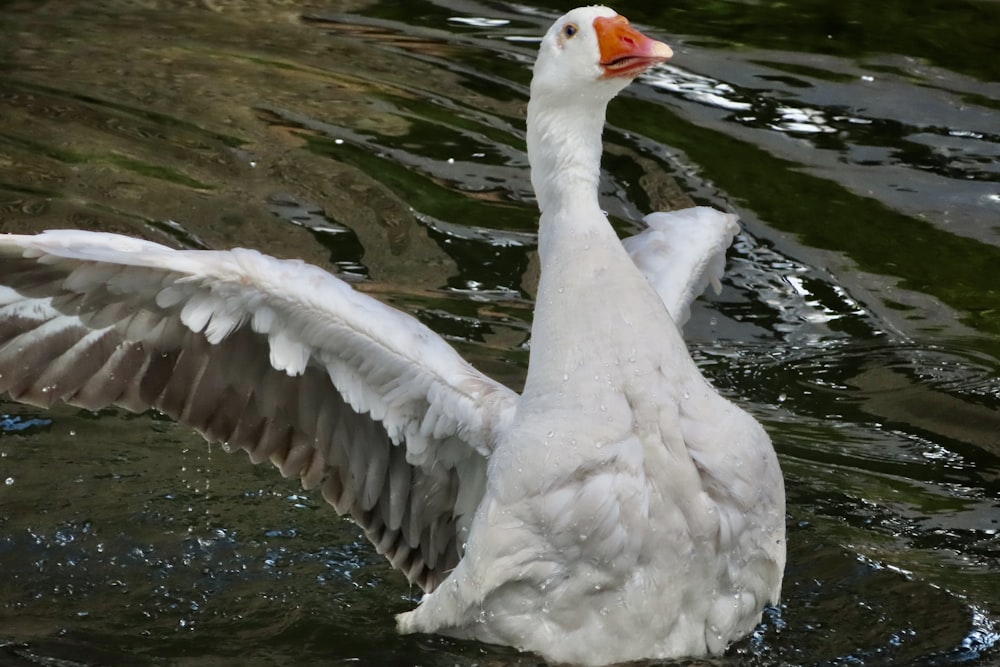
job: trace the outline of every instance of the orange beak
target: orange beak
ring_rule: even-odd
[[[633,78],[653,65],[668,60],[673,54],[672,49],[667,44],[652,39],[644,35],[631,26],[625,17],[618,15],[613,17],[597,17],[593,23],[597,35],[600,51],[600,64],[604,71],[604,78],[621,77]]]

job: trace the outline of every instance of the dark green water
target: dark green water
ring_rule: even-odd
[[[757,633],[711,664],[995,664],[1000,662],[1000,85],[1000,6],[995,2],[892,2],[878,3],[619,2],[617,9],[674,46],[676,59],[633,85],[609,110],[602,202],[624,234],[644,212],[702,202],[739,213],[744,229],[731,251],[722,295],[698,301],[686,330],[693,356],[716,385],[760,419],[771,432],[787,478],[790,552],[782,605],[768,612]],[[66,227],[116,230],[186,247],[250,246],[338,269],[361,288],[421,317],[484,370],[516,387],[524,377],[534,280],[534,209],[524,152],[523,115],[535,38],[565,6],[462,2],[102,1],[83,3],[0,1],[0,232]],[[392,615],[411,607],[416,596],[346,521],[268,468],[254,468],[155,415],[30,409],[0,401],[0,664],[44,665],[537,665],[539,660],[492,647],[394,635]]]

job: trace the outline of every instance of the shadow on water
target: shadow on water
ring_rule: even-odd
[[[676,60],[646,76],[610,108],[601,202],[623,234],[647,211],[704,203],[739,212],[744,227],[730,254],[723,292],[697,302],[685,331],[695,360],[718,387],[764,422],[776,443],[787,480],[790,548],[783,603],[725,657],[694,664],[990,664],[1000,659],[1000,279],[1000,95],[994,50],[997,4],[972,1],[915,7],[900,0],[881,4],[677,2],[654,12],[636,1],[617,8],[675,44]],[[451,1],[395,3],[205,0],[88,3],[0,2],[0,231],[30,231],[66,226],[123,232],[191,249],[252,246],[336,270],[358,287],[420,317],[483,370],[516,388],[524,379],[534,283],[535,212],[524,151],[523,115],[536,37],[557,11],[513,4]],[[0,402],[0,665],[224,664],[537,665],[540,661],[508,650],[440,639],[398,637],[391,618],[417,598],[348,522],[268,469],[249,466],[155,415],[34,409]]]

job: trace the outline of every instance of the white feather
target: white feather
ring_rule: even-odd
[[[623,244],[634,262],[657,291],[678,327],[686,323],[689,317],[691,303],[711,284],[717,295],[721,290],[720,280],[725,268],[725,253],[739,229],[735,215],[722,213],[707,207],[697,207],[679,211],[652,213],[643,218],[649,227],[641,233],[623,240]]]

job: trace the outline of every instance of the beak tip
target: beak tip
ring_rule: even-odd
[[[652,47],[652,56],[656,58],[669,59],[673,56],[673,52],[670,46],[662,42],[656,41]]]

